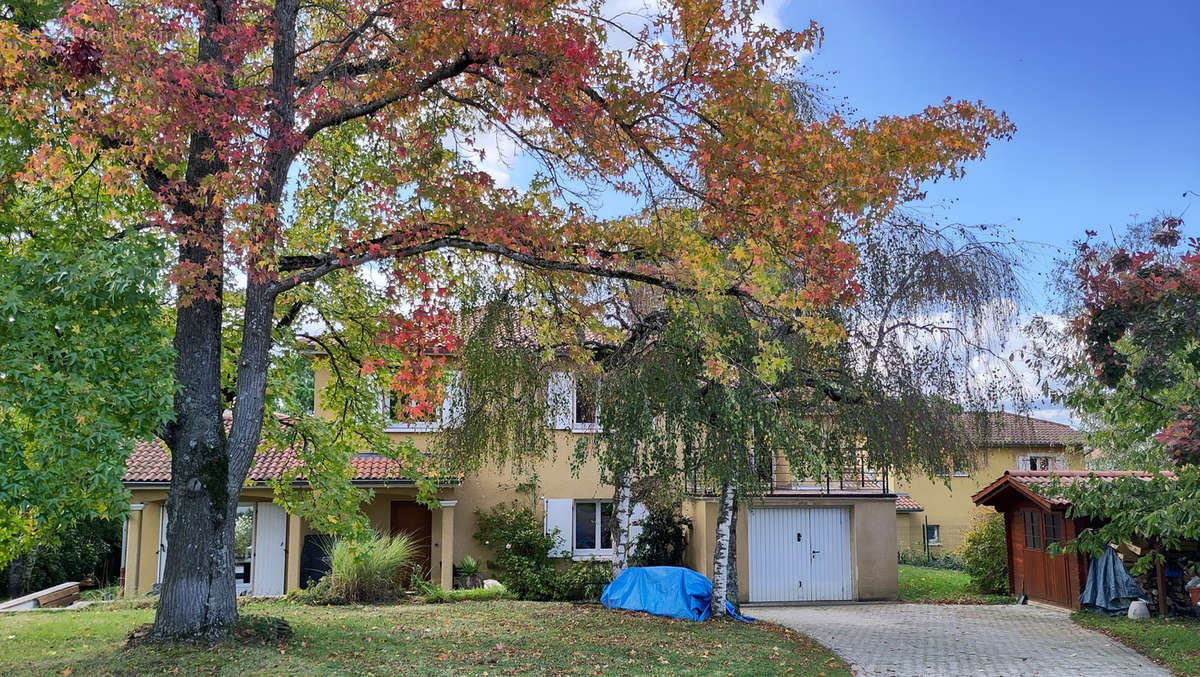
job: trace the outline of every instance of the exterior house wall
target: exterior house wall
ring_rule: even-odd
[[[437,493],[438,504],[431,509],[430,553],[431,579],[449,589],[452,582],[452,566],[470,554],[485,567],[492,553],[474,539],[478,512],[515,501],[532,507],[537,518],[544,519],[545,499],[611,500],[615,488],[602,480],[599,465],[590,459],[572,473],[570,461],[580,434],[567,430],[552,431],[553,451],[545,458],[524,468],[492,467],[473,472],[456,485],[442,486]],[[894,496],[876,494],[857,496],[773,496],[762,500],[783,505],[843,506],[850,507],[854,598],[863,600],[896,598],[895,536]],[[128,594],[146,594],[157,580],[158,528],[167,490],[160,484],[154,487],[131,486],[132,502],[145,504],[142,510],[130,518],[130,536],[127,541],[126,572]],[[687,563],[702,574],[711,577],[718,504],[715,498],[699,497],[686,500],[682,510],[693,522],[687,553]],[[360,505],[375,530],[390,534],[392,501],[412,501],[417,493],[413,487],[374,485],[372,497]],[[298,517],[289,515],[286,521],[284,579],[285,592],[299,587],[301,550],[306,536],[322,531]],[[736,538],[740,598],[747,599],[749,588],[748,516],[746,506],[741,507]],[[409,440],[420,450],[430,449],[435,432],[390,432],[392,438]],[[272,501],[272,491],[264,487],[248,487],[241,492],[242,502]],[[315,375],[316,413],[329,414],[321,407],[321,394],[328,382],[329,373],[319,368]],[[573,535],[565,532],[562,536],[570,544]]]
[[[831,495],[809,497],[787,496],[769,496],[754,502],[754,506],[771,507],[812,507],[817,508],[846,507],[850,513],[850,557],[852,568],[852,598],[859,601],[894,600],[898,595],[896,559],[891,545],[895,540],[894,498],[886,495]],[[687,552],[688,565],[711,579],[718,500],[711,497],[698,497],[685,500],[685,512],[694,522]],[[736,539],[739,602],[748,602],[751,580],[749,557],[749,507],[743,504],[739,509]]]
[[[896,518],[897,549],[902,550],[922,550],[924,546],[924,523],[939,526],[939,544],[930,548],[933,553],[953,552],[961,547],[969,530],[976,520],[993,512],[990,508],[976,507],[971,499],[972,495],[1007,470],[1018,470],[1018,459],[1033,455],[1058,456],[1066,465],[1055,470],[1083,470],[1083,457],[1079,450],[1058,446],[1012,446],[987,448],[981,455],[976,466],[964,475],[954,474],[950,476],[897,478],[892,482],[895,492],[908,494],[925,509],[923,513],[897,513]]]

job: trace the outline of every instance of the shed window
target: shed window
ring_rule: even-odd
[[[1038,550],[1042,549],[1041,518],[1040,514],[1035,512],[1023,512],[1024,524],[1024,545],[1025,549]]]
[[[1052,544],[1062,544],[1063,523],[1061,514],[1055,513],[1050,513],[1046,515],[1045,524],[1045,542],[1047,545]]]

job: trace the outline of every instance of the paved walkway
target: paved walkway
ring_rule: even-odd
[[[846,659],[859,676],[977,676],[981,677],[1050,676],[1143,676],[1170,677],[1170,673],[1130,649],[1098,633],[1078,627],[1064,612],[1032,606],[994,605],[867,604],[834,606],[752,607],[745,609],[752,616],[791,627],[816,639]]]

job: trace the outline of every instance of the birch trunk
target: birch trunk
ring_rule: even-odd
[[[615,477],[613,543],[614,550],[613,571],[614,577],[619,575],[629,566],[630,546],[630,535],[632,504],[631,500],[632,488],[632,473],[628,469],[620,473]]]
[[[711,608],[713,617],[725,615],[725,604],[729,596],[729,575],[731,560],[731,534],[734,493],[734,484],[729,480],[722,484],[718,507],[713,559],[713,596]]]

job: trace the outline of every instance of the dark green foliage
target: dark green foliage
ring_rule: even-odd
[[[565,572],[558,573],[555,591],[555,599],[562,601],[598,601],[605,587],[613,578],[613,572],[611,562],[598,560],[573,562]]]
[[[994,514],[976,522],[966,536],[961,555],[964,570],[970,575],[973,584],[979,592],[987,594],[999,594],[1008,591],[1007,549],[1003,516]]]
[[[555,534],[544,534],[541,525],[530,508],[515,503],[496,507],[490,511],[477,513],[477,529],[474,538],[495,553],[495,558],[487,561],[488,570],[518,599],[573,601],[598,599],[604,585],[612,580],[612,568],[609,562],[573,562],[564,571],[558,563],[562,560],[548,555],[555,542]]]
[[[70,581],[78,581],[92,576],[99,586],[116,582],[119,570],[115,554],[120,550],[122,526],[120,521],[89,518],[78,522],[68,527],[53,541],[35,546],[24,558],[28,566],[25,591],[35,591]]]
[[[519,599],[548,600],[556,598],[558,574],[548,553],[554,545],[554,534],[543,534],[543,528],[530,508],[514,503],[495,507],[489,511],[477,513],[475,539],[495,553],[494,559],[488,560],[487,567],[506,588]]]
[[[965,568],[962,559],[954,553],[939,553],[932,550],[927,554],[923,549],[906,549],[898,552],[898,560],[899,564],[930,568],[961,571]]]
[[[672,508],[653,508],[643,521],[641,536],[631,556],[631,563],[635,566],[683,566],[686,546],[688,541],[688,531],[693,523]]]

